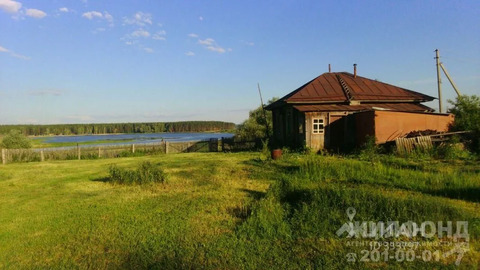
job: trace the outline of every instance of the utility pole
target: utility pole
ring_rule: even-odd
[[[456,92],[458,96],[461,96],[461,94],[453,80],[450,76],[445,67],[442,62],[441,64],[440,62],[440,67],[441,67],[444,73],[448,79],[452,86]]]
[[[440,58],[438,49],[435,50],[436,54],[436,58],[435,56],[436,61],[437,75],[438,95],[439,103],[439,112],[442,113],[443,113],[442,99],[441,86],[440,68],[440,64],[439,59]]]

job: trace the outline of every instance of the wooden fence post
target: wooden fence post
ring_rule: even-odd
[[[132,144],[132,153],[135,153],[135,144]]]
[[[224,137],[222,137],[221,140],[221,151],[224,152],[225,152],[224,141]]]
[[[99,147],[98,150],[98,157],[101,158],[101,147]]]
[[[44,162],[45,161],[44,152],[42,149],[40,152],[41,162]]]
[[[167,155],[169,151],[168,150],[168,146],[169,144],[166,140],[165,142],[165,152]]]
[[[6,163],[6,149],[2,149],[1,153],[2,159],[2,164],[5,165]]]
[[[81,152],[78,142],[77,144],[77,150],[78,160],[81,160]]]

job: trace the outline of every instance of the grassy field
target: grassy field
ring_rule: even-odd
[[[253,268],[302,269],[309,268],[354,269],[387,268],[395,269],[416,268],[456,269],[454,256],[428,260],[416,259],[411,262],[387,259],[359,262],[363,247],[352,247],[348,242],[352,240],[336,235],[337,230],[349,220],[346,213],[348,206],[356,209],[355,221],[414,221],[419,224],[425,221],[468,221],[470,246],[459,267],[465,269],[476,269],[480,264],[480,167],[477,160],[445,161],[400,158],[392,156],[381,156],[373,160],[361,160],[353,157],[288,154],[280,161],[263,160],[260,153],[191,153],[112,159],[9,164],[0,168],[0,268],[15,269],[56,269],[87,268],[91,269],[140,268],[167,269],[177,268],[249,269]],[[107,182],[109,165],[115,164],[120,168],[133,169],[146,160],[161,167],[169,175],[166,183],[143,185],[116,185]],[[435,243],[443,239],[407,239],[400,237],[397,241],[415,241]],[[451,247],[430,247],[421,247],[419,253],[425,250],[447,252]],[[348,262],[346,255],[353,252],[359,255],[356,262]]]

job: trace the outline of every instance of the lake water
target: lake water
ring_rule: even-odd
[[[128,142],[124,142],[89,144],[89,146],[106,145],[133,144],[131,143],[153,143],[165,141],[172,142],[180,142],[201,141],[213,138],[219,139],[223,137],[230,138],[234,136],[234,134],[228,133],[161,133],[141,134],[135,133],[137,134],[118,134],[96,135],[68,136],[58,136],[48,137],[44,142],[51,143],[59,143],[70,142],[82,144],[83,143],[97,141],[109,141],[128,140]]]

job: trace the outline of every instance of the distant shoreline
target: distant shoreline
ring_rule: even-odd
[[[111,133],[91,134],[78,134],[62,135],[64,134],[58,135],[53,134],[47,135],[32,135],[26,136],[29,138],[35,138],[56,137],[64,137],[85,136],[101,136],[116,135],[137,134],[146,134],[144,135],[153,134],[162,134],[183,133],[207,133],[205,134],[212,133],[227,133],[234,134],[236,130],[226,130],[224,131],[192,131],[172,132],[159,132],[139,133],[134,133],[136,132],[128,133]]]

